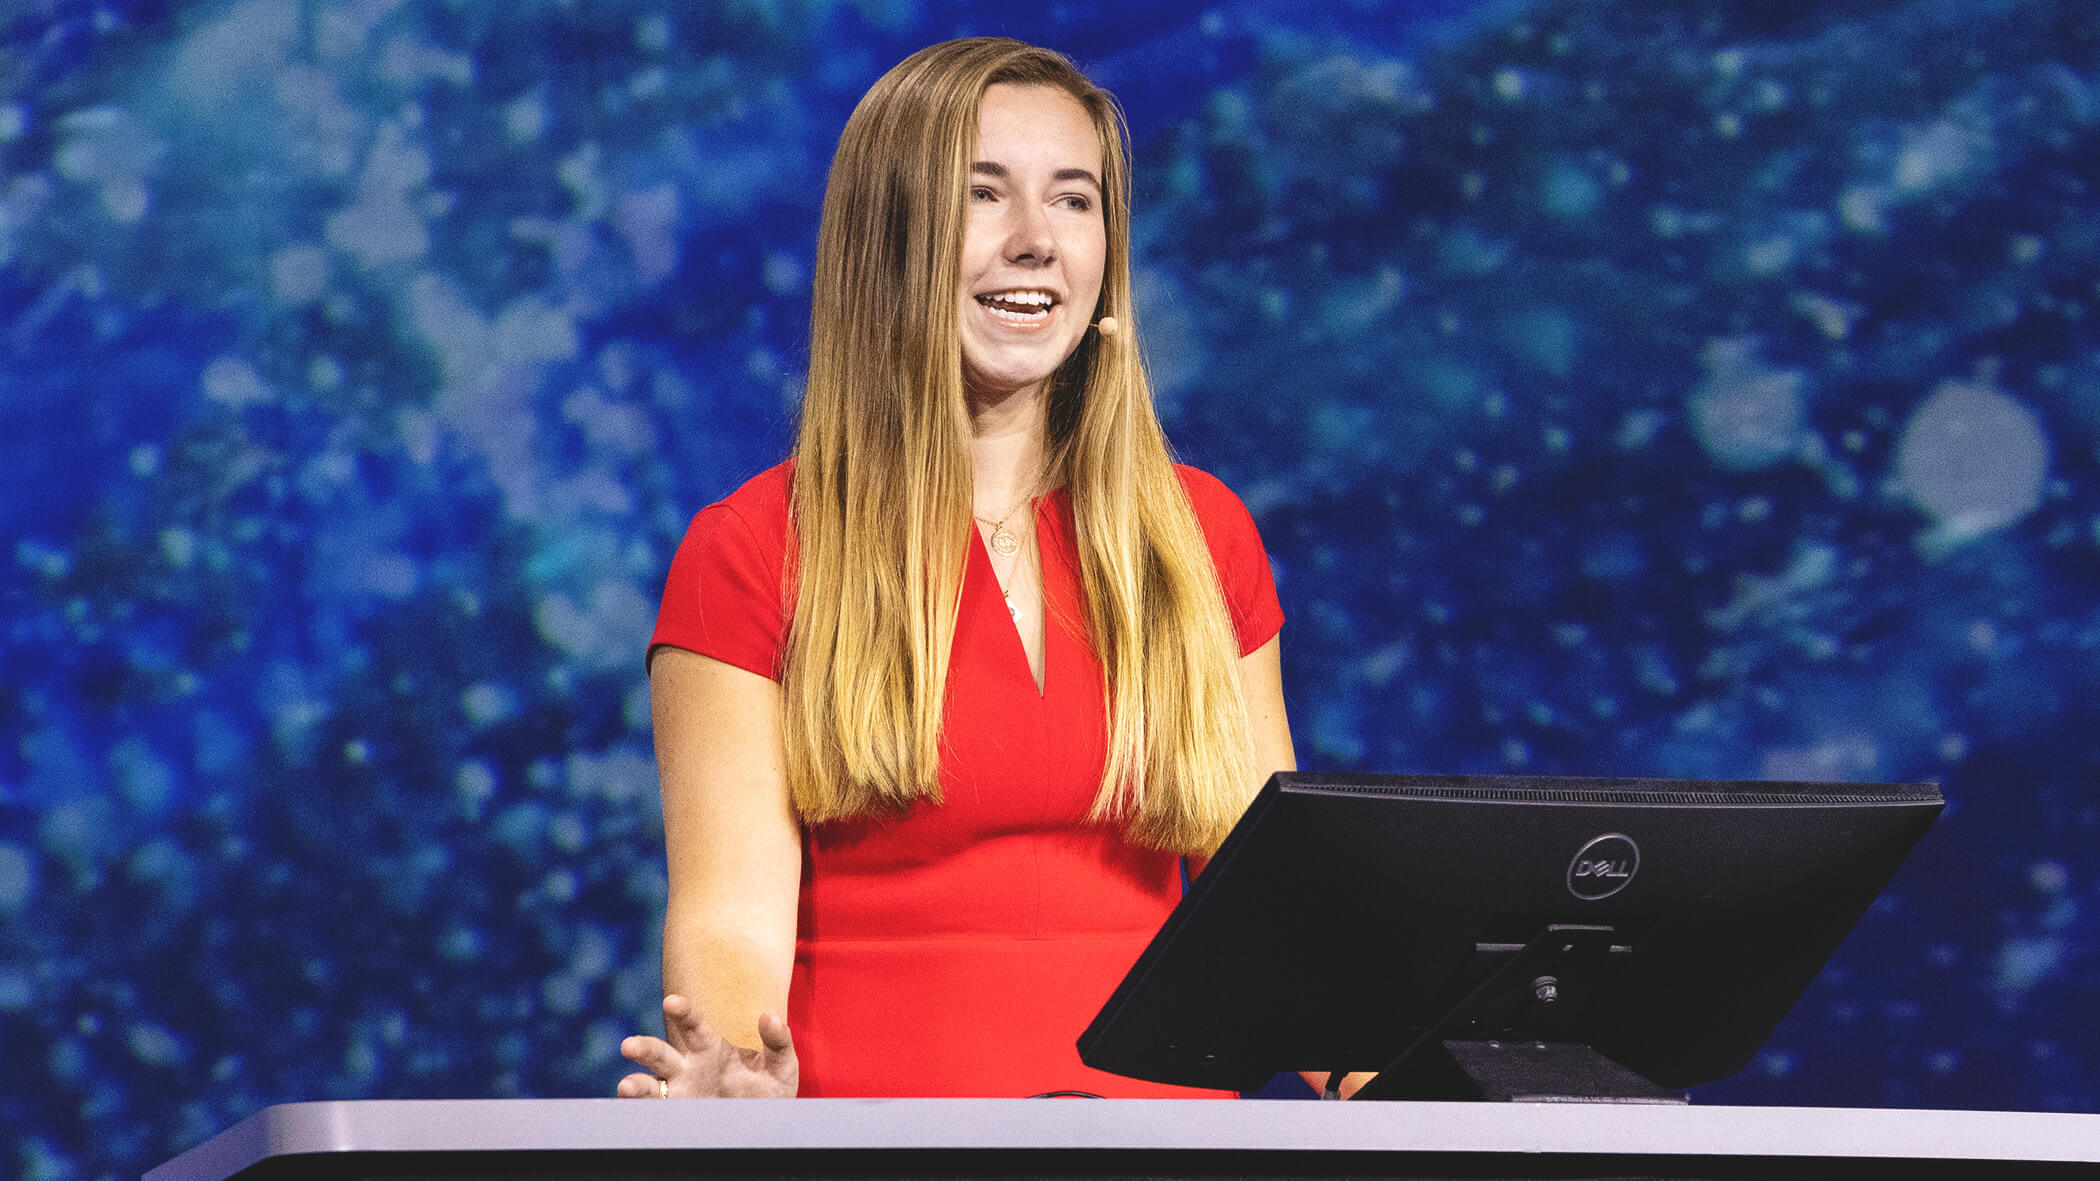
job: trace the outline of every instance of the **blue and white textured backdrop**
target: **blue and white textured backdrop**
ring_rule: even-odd
[[[1267,534],[1287,611],[1286,680],[1304,760],[1318,768],[1943,780],[1950,812],[1751,1069],[1702,1096],[1716,1101],[2099,1109],[2100,756],[2100,19],[2081,1],[1286,3],[1025,6],[823,0],[7,0],[0,31],[0,1074],[0,1171],[40,1179],[132,1173],[270,1102],[333,1097],[605,1094],[622,1034],[653,1022],[663,870],[640,654],[667,559],[692,511],[783,454],[799,389],[812,237],[830,145],[858,93],[911,48],[962,32],[1005,32],[1066,48],[1125,98],[1138,140],[1140,308],[1164,414],[1181,452],[1239,488]]]

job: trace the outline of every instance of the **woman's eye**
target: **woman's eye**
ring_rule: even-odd
[[[970,190],[970,200],[974,202],[986,202],[995,199],[995,195],[988,187],[980,186],[973,186]]]
[[[1071,194],[1061,198],[1060,202],[1064,207],[1076,212],[1088,212],[1094,207],[1090,198],[1080,194]]]

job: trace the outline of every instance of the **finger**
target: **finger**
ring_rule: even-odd
[[[712,1035],[697,1006],[683,996],[673,994],[665,997],[662,1005],[668,1041],[689,1052],[707,1046]]]
[[[653,1074],[635,1073],[622,1077],[616,1088],[616,1097],[629,1099],[656,1098],[661,1095],[660,1080]]]
[[[790,1060],[794,1058],[793,1040],[790,1029],[785,1020],[776,1013],[768,1011],[761,1013],[758,1020],[758,1029],[764,1053],[768,1059],[784,1058]]]
[[[788,1094],[793,1095],[799,1088],[799,1066],[789,1026],[783,1018],[773,1012],[762,1012],[757,1025],[761,1041],[760,1070],[785,1084]]]
[[[668,1078],[673,1076],[682,1064],[682,1058],[678,1051],[664,1040],[644,1035],[635,1035],[624,1039],[621,1045],[621,1054],[657,1077]]]

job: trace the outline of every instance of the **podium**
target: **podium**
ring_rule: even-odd
[[[1824,1179],[1878,1177],[2055,1179],[2100,1174],[2100,1114],[1543,1103],[875,1099],[661,1100],[374,1100],[283,1104],[266,1109],[146,1174],[146,1181],[382,1181],[523,1177],[559,1181],[666,1181],[686,1177],[1314,1178],[1529,1178]]]

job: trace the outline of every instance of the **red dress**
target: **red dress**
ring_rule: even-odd
[[[941,806],[917,806],[899,818],[813,826],[805,831],[798,937],[787,1016],[796,1041],[804,1096],[1022,1096],[1067,1088],[1117,1097],[1227,1095],[1129,1080],[1082,1066],[1074,1043],[1169,912],[1180,894],[1179,858],[1130,844],[1117,829],[1086,823],[1105,760],[1105,678],[1087,642],[1069,499],[1060,489],[1039,501],[1037,521],[1046,610],[1043,690],[1039,693],[981,541],[970,548],[952,650],[944,718]],[[785,643],[781,580],[789,529],[789,464],[765,472],[696,517],[674,558],[652,645],[669,643],[778,680]],[[1214,477],[1183,466],[1181,474],[1218,567],[1243,654],[1275,636],[1283,619],[1260,538],[1245,507]]]

